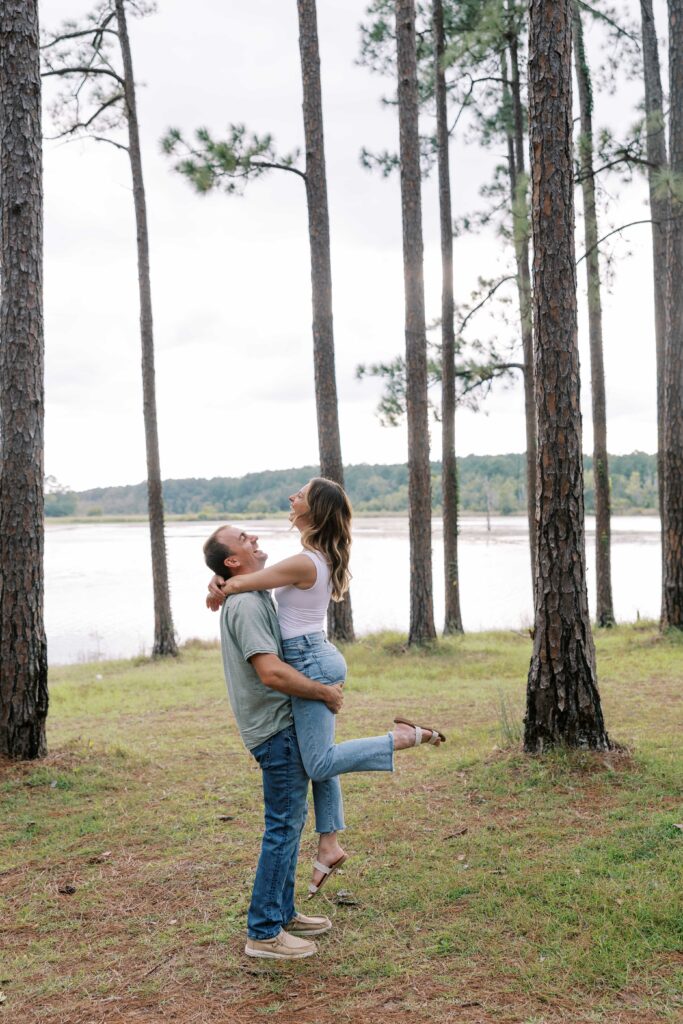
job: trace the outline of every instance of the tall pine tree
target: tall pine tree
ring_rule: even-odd
[[[47,647],[43,619],[44,467],[43,211],[41,105],[38,10],[37,0],[5,0],[0,7],[0,278],[2,285],[0,300],[0,754],[14,758],[36,758],[46,753],[45,724],[48,707],[47,672]]]
[[[538,546],[534,599],[535,621],[532,657],[528,676],[524,742],[527,752],[538,753],[558,744],[595,749],[608,749],[609,741],[602,718],[586,586],[584,507],[574,232],[571,48],[573,0],[531,0],[529,32],[529,88],[532,207],[535,380],[538,430],[537,498]]]
[[[399,137],[403,246],[406,356],[406,404],[408,431],[410,578],[410,611],[409,644],[423,644],[435,638],[433,606],[431,539],[431,475],[430,470],[425,305],[424,293],[419,116],[414,0],[395,0],[399,121]]]
[[[683,180],[683,0],[669,0],[669,141],[670,165],[674,187],[671,199],[671,217],[668,235],[667,260],[667,319],[664,362],[664,473],[663,589],[662,628],[683,629],[683,189],[680,184]]]

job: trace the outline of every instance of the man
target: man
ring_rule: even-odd
[[[291,710],[290,695],[324,701],[335,714],[343,703],[342,685],[326,685],[307,678],[282,660],[281,638],[275,609],[269,592],[252,592],[229,596],[222,606],[220,623],[222,655],[230,702],[244,743],[256,759],[262,771],[265,817],[265,830],[248,913],[246,955],[277,959],[301,959],[318,951],[311,937],[329,930],[332,924],[327,917],[304,917],[294,909],[294,885],[300,838],[306,817],[308,779],[301,760]],[[205,562],[213,572],[226,578],[263,569],[268,555],[259,549],[257,536],[227,525],[216,530],[204,544]]]

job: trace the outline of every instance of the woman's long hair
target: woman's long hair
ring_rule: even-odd
[[[350,556],[352,507],[343,487],[328,478],[316,477],[311,480],[307,496],[309,524],[301,528],[301,544],[306,548],[318,551],[326,558],[330,566],[332,593],[332,599],[336,602],[341,601],[348,589],[351,576],[348,566]]]

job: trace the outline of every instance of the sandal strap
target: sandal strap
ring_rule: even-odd
[[[433,729],[428,743],[432,745],[438,745],[440,742],[440,737],[438,732]]]
[[[322,864],[320,861],[316,860],[314,863],[314,868],[319,871],[326,875],[330,874],[334,870],[330,866]]]
[[[415,733],[415,742],[414,744],[416,747],[421,745],[422,739],[423,731],[420,726],[414,725]]]

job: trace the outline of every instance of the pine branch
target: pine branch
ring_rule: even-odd
[[[161,141],[162,151],[168,156],[177,160],[173,168],[188,179],[200,193],[207,193],[219,185],[228,193],[235,193],[246,186],[247,182],[271,169],[290,171],[306,181],[306,173],[294,165],[299,156],[298,150],[289,155],[279,155],[274,146],[272,136],[249,134],[244,124],[231,124],[225,141],[216,141],[206,128],[199,128],[194,133],[196,144],[191,146],[177,127],[169,129]]]
[[[118,38],[118,32],[113,29],[109,29],[98,26],[86,29],[63,34],[52,38],[40,46],[41,51],[68,40],[90,36],[96,37],[105,35],[112,35]]]
[[[599,239],[597,243],[581,255],[576,261],[576,265],[577,265],[594,251],[606,240],[613,235],[633,226],[645,224],[661,223],[650,218],[641,220],[634,221],[614,229]]]
[[[45,136],[46,140],[51,141],[55,141],[75,133],[80,130],[87,131],[94,121],[107,109],[116,103],[124,99],[124,93],[117,93],[99,107],[87,121],[83,122],[76,122],[68,128],[54,136]]]
[[[629,154],[624,151],[623,155],[617,157],[613,160],[608,162],[593,170],[592,174],[576,175],[574,179],[575,184],[579,184],[589,177],[595,178],[602,172],[607,171],[623,164],[647,167],[655,167],[656,165],[646,159]]]
[[[638,48],[640,48],[640,39],[636,36],[624,29],[616,22],[603,12],[593,7],[584,0],[577,0],[578,6],[591,15],[597,20],[603,21],[616,31],[618,35],[623,36],[636,43]]]
[[[112,70],[85,66],[75,66],[43,71],[41,77],[59,76],[64,77],[75,74],[81,74],[86,78],[95,75],[102,75],[114,78],[124,89],[126,84],[122,77]]]
[[[306,180],[306,173],[295,166],[283,163],[252,160],[251,163],[251,167],[258,167],[266,169],[279,169],[293,173]],[[241,176],[246,177],[246,172]]]
[[[469,101],[476,85],[483,83],[490,82],[501,84],[510,84],[506,79],[494,76],[486,76],[475,78],[468,71],[466,75],[470,82],[468,89],[460,104],[460,108],[449,130],[449,135],[453,134],[464,111],[469,105]]]
[[[129,148],[125,145],[107,137],[92,135],[88,136],[94,141],[107,143],[124,152],[129,153]]]
[[[461,335],[468,322],[487,302],[504,283],[515,279],[515,275],[508,275],[499,280],[489,291],[479,303],[469,311],[459,326],[457,333]]]

